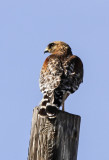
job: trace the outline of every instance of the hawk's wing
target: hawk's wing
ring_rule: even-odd
[[[51,92],[60,85],[61,79],[62,73],[63,75],[63,70],[61,62],[59,58],[54,55],[49,55],[51,56],[47,57],[44,63],[40,73],[40,89],[42,93],[46,93],[49,92],[47,93]]]
[[[69,92],[70,91],[72,93],[76,91],[78,88],[81,82],[83,82],[83,65],[81,59],[78,57],[73,55],[65,62],[64,67],[65,65],[64,69],[65,67],[65,74],[67,78],[66,79],[66,86]]]

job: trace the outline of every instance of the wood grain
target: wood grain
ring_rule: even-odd
[[[43,118],[38,115],[38,107],[35,107],[33,111],[32,125],[30,138],[29,151],[28,156],[28,160],[77,160],[77,154],[79,137],[80,123],[81,117],[77,115],[70,114],[66,112],[62,111],[58,111],[60,112],[58,113],[56,119],[50,119],[47,117],[45,117]]]

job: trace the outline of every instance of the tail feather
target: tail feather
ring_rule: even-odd
[[[43,117],[48,116],[50,118],[55,118],[59,108],[63,103],[63,99],[66,91],[65,90],[61,90],[58,88],[56,89],[52,92],[48,94],[46,94],[48,93],[44,94],[42,101],[41,99],[40,108],[39,115],[43,116],[41,117],[45,116]]]

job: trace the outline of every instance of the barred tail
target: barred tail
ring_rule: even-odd
[[[43,98],[40,103],[40,107],[39,112],[38,114],[42,117],[43,117],[47,116],[51,119],[55,118],[58,110],[59,108],[58,104],[55,104],[55,99],[54,101],[55,98],[53,92],[52,94],[48,96],[48,94],[45,94]]]

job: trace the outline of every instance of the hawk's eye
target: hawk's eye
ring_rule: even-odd
[[[49,49],[50,48],[55,45],[54,43],[50,43],[49,45]]]

